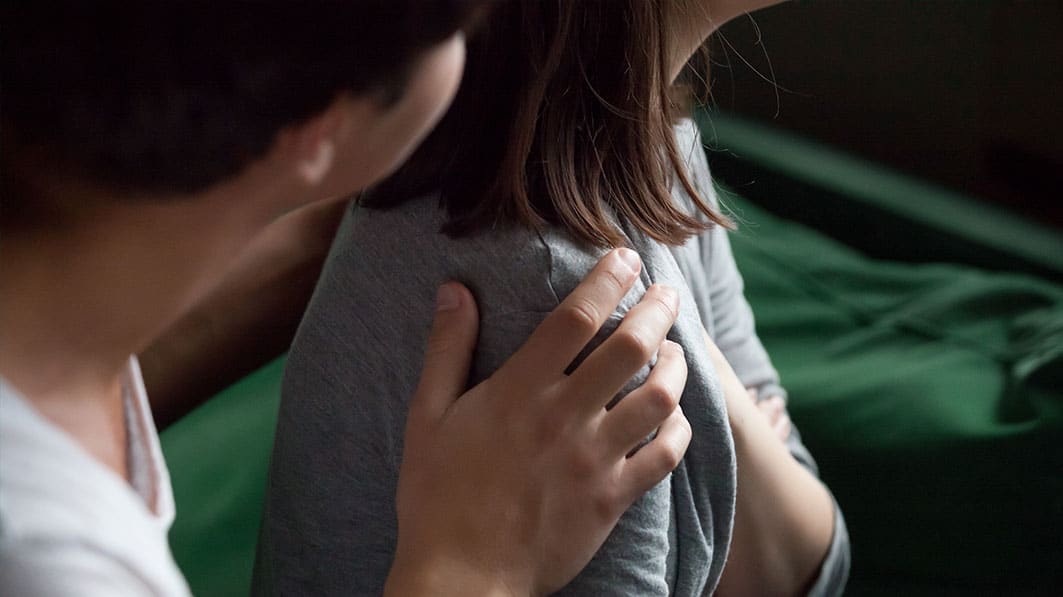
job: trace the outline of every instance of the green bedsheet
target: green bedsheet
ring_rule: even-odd
[[[1063,312],[1063,287],[1036,277],[959,266],[875,261],[804,226],[776,217],[734,196],[727,200],[743,224],[733,244],[758,321],[758,329],[790,391],[792,415],[847,516],[853,543],[853,567],[849,594],[1039,593],[1058,588],[1063,580]],[[250,576],[283,360],[278,360],[237,384],[163,434],[179,511],[171,537],[175,555],[197,595],[245,594]],[[903,241],[904,229],[893,232]]]
[[[284,362],[282,357],[245,378],[169,428],[162,435],[163,449],[170,468],[177,510],[177,515],[170,537],[174,555],[194,594],[201,597],[247,595],[249,588],[262,503],[280,393],[280,383]]]
[[[1056,590],[1063,579],[1063,350],[1063,288],[1033,278],[949,265],[917,265],[872,261],[805,228],[772,219],[761,211],[740,207],[749,223],[732,241],[762,337],[791,395],[791,413],[847,517],[853,544],[852,593],[965,594],[984,591],[1010,594]]]

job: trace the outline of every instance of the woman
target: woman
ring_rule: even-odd
[[[274,579],[278,592],[330,592],[355,586],[361,594],[381,591],[397,538],[394,501],[407,399],[414,387],[435,288],[445,279],[463,280],[477,295],[483,322],[471,381],[480,381],[508,357],[610,247],[627,246],[639,252],[644,265],[639,281],[595,342],[613,333],[640,347],[643,367],[630,388],[683,352],[690,373],[681,404],[694,430],[689,452],[674,474],[632,505],[588,567],[562,591],[568,594],[665,594],[841,592],[848,564],[848,544],[843,520],[794,431],[786,437],[786,451],[714,346],[718,345],[745,383],[763,397],[783,394],[757,337],[723,229],[730,222],[719,213],[700,142],[690,120],[674,126],[682,108],[672,81],[708,34],[729,17],[762,3],[606,1],[546,2],[530,1],[499,5],[470,44],[466,81],[444,121],[406,166],[373,192],[345,219],[290,355],[274,455],[261,558],[287,575]],[[644,294],[664,312],[679,312],[669,345],[655,356],[656,344],[620,320]],[[600,364],[591,356],[570,365],[574,375],[591,380]],[[567,433],[560,423],[526,430],[534,438]],[[354,367],[332,356],[353,350],[368,356]],[[623,390],[608,407],[624,410]]]

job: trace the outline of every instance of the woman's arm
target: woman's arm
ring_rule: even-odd
[[[840,595],[848,573],[848,540],[844,520],[834,505],[832,496],[817,478],[815,464],[786,415],[783,389],[779,385],[778,376],[756,334],[753,315],[743,293],[743,282],[733,258],[725,230],[712,229],[701,237],[702,262],[708,274],[715,345],[710,345],[723,386],[735,443],[738,466],[738,492],[734,533],[730,555],[721,580],[720,594],[745,594],[751,590],[782,594]],[[711,189],[705,163],[694,170],[700,186]],[[737,387],[751,385],[764,400],[758,404]],[[762,408],[779,415],[777,430]]]
[[[833,501],[823,484],[807,469],[797,462],[778,438],[767,419],[748,398],[746,390],[722,354],[706,334],[705,339],[724,392],[734,438],[738,468],[738,486],[734,533],[727,564],[718,589],[720,595],[748,595],[753,594],[794,595],[806,593],[816,579],[833,540],[835,515]]]
[[[699,286],[703,321],[711,331],[711,348],[720,352],[726,360],[726,372],[741,380],[740,385],[752,387],[763,400],[759,406],[745,391],[725,393],[738,458],[738,497],[732,549],[721,580],[721,594],[740,587],[739,595],[759,580],[775,583],[780,579],[737,562],[744,557],[782,565],[776,572],[783,578],[798,573],[810,576],[782,583],[795,585],[787,593],[809,590],[814,596],[841,594],[848,574],[849,560],[848,534],[840,510],[836,512],[829,492],[818,479],[815,463],[786,416],[779,416],[780,429],[776,430],[760,408],[785,410],[785,392],[779,384],[779,377],[757,335],[752,311],[744,295],[744,285],[732,253],[727,231],[714,226],[683,249],[688,259],[695,260],[693,278],[704,275],[704,286]],[[806,571],[809,544],[780,542],[769,535],[775,530],[764,523],[787,525],[798,521],[785,521],[786,512],[763,512],[774,507],[776,499],[784,507],[796,507],[790,500],[805,494],[793,494],[785,484],[797,479],[795,487],[821,498],[825,495],[828,508],[822,508],[822,500],[813,498],[808,512],[827,530],[827,544],[821,552],[813,540],[811,552],[819,552],[813,566]],[[718,210],[719,203],[701,141],[692,123],[678,132],[681,152],[688,156],[688,170],[699,193]],[[696,251],[696,258],[685,251]]]
[[[725,230],[714,229],[701,236],[702,262],[708,274],[715,345],[720,351],[718,372],[725,383],[725,374],[741,379],[740,385],[752,386],[763,400],[759,404],[732,385],[723,384],[736,447],[738,466],[738,494],[732,550],[720,584],[720,594],[746,594],[750,589],[771,587],[774,594],[809,593],[819,596],[841,594],[849,570],[849,548],[844,519],[834,505],[832,496],[817,478],[815,463],[790,423],[777,374],[756,333],[752,311],[744,297],[743,282],[733,258]],[[706,180],[707,166],[702,164],[694,170],[700,185],[710,189],[711,181]],[[779,430],[762,409],[776,413]],[[762,567],[761,561],[772,562],[772,566]],[[779,541],[780,536],[794,541]]]

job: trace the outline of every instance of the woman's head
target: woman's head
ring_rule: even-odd
[[[497,5],[470,40],[464,82],[448,114],[411,160],[397,174],[362,199],[367,206],[384,207],[438,189],[450,219],[447,232],[463,234],[505,222],[537,227],[545,222],[562,226],[584,241],[603,246],[622,244],[610,212],[615,212],[653,238],[673,245],[707,226],[702,221],[677,207],[670,197],[670,185],[677,176],[700,210],[716,223],[727,223],[700,199],[688,179],[675,146],[672,127],[684,104],[672,85],[668,25],[672,3],[641,0],[520,0]]]

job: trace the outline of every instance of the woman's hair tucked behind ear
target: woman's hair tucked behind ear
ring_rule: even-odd
[[[623,239],[615,224],[614,212],[654,239],[674,245],[712,225],[676,205],[669,192],[675,176],[702,213],[715,224],[731,225],[701,198],[688,177],[674,138],[673,126],[684,107],[671,81],[667,22],[669,2],[645,0],[523,0],[498,4],[470,41],[464,84],[444,120],[403,168],[361,199],[364,206],[383,208],[437,190],[450,219],[445,231],[458,236],[509,222],[534,227],[551,223],[596,246],[618,246]]]

